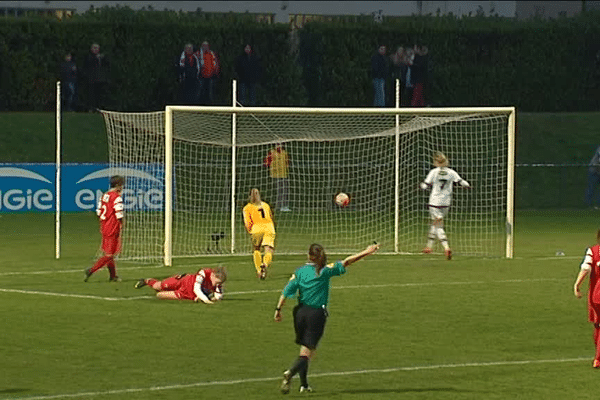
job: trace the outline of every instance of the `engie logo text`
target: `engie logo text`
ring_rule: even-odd
[[[133,164],[109,168],[109,164],[62,164],[61,169],[61,188],[60,207],[62,211],[84,211],[95,210],[102,193],[109,189],[110,175],[121,175],[125,177],[126,183],[122,196],[127,211],[146,210],[161,210],[164,206],[164,171],[162,165],[154,164]],[[0,212],[56,211],[56,164],[0,164]]]

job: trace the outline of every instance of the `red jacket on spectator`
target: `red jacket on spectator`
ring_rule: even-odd
[[[213,51],[209,49],[209,45],[208,42],[203,42],[201,48],[195,53],[197,57],[200,62],[200,76],[203,78],[210,78],[218,76],[220,68],[218,59],[216,55]]]

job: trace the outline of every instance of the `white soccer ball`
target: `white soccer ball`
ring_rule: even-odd
[[[222,300],[223,296],[223,294],[222,293],[214,292],[209,297],[211,301],[218,301]]]
[[[342,192],[342,193],[337,194],[335,198],[335,202],[338,206],[343,207],[347,207],[350,201],[350,200],[349,196],[345,193]]]

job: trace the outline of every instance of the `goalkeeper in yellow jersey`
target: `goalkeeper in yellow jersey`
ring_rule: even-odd
[[[250,234],[253,248],[253,260],[259,279],[264,280],[266,277],[266,271],[270,266],[273,258],[275,234],[275,230],[272,211],[268,203],[262,201],[258,188],[253,188],[250,192],[248,203],[243,209],[243,217],[246,230]],[[264,258],[261,252],[261,248],[264,248]]]

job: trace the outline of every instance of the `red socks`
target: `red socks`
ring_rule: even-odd
[[[111,279],[116,277],[116,268],[115,263],[113,258],[111,257],[107,264],[107,267],[109,270],[110,277]]]
[[[595,358],[595,360],[600,360],[600,326],[596,324],[594,324],[594,339],[596,351]]]
[[[110,277],[111,279],[116,278],[116,267],[115,262],[113,256],[106,255],[99,258],[93,266],[88,270],[89,276],[106,265],[109,270]]]
[[[112,260],[112,256],[102,256],[104,257],[100,257],[89,271],[90,275],[94,273],[98,270],[100,269]],[[112,261],[113,265],[113,269],[114,267],[114,261]],[[112,276],[112,270],[111,272],[111,278]]]

